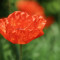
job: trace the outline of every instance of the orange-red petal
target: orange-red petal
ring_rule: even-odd
[[[44,34],[43,29],[45,27],[46,21],[42,16],[32,16],[27,14],[27,13],[19,11],[15,11],[15,12],[9,15],[5,20],[3,18],[2,21],[4,22],[1,22],[0,23],[1,23],[0,26],[2,25],[5,26],[5,28],[6,34],[0,33],[5,37],[6,35],[6,39],[11,42],[15,44],[26,44],[35,39],[43,35]],[[3,29],[0,28],[2,31],[3,32],[4,32]],[[4,25],[3,23],[4,23],[6,24]],[[1,31],[0,30],[0,32],[1,32]]]
[[[36,2],[34,1],[19,1],[18,0],[17,5],[18,10],[24,11],[30,14],[31,15],[35,15],[33,14],[37,15],[40,15],[45,17],[44,10],[45,9]]]
[[[49,16],[46,20],[47,20],[46,26],[47,28],[51,26],[55,21],[54,22],[54,17],[53,16]]]

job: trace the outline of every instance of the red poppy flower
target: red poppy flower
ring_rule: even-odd
[[[51,17],[46,18],[48,17],[46,17],[44,12],[44,8],[37,3],[38,2],[32,1],[19,1],[18,0],[17,5],[18,10],[24,11],[30,14],[31,15],[40,15],[44,17],[47,21],[46,27],[49,27],[53,22],[54,24],[54,19]]]
[[[47,20],[46,27],[52,26],[50,25],[52,24],[56,21],[54,21],[54,17],[53,16],[49,16],[46,20]]]
[[[46,23],[46,20],[41,16],[31,16],[24,12],[16,11],[14,13],[10,14],[7,18],[3,19],[0,19],[0,32],[6,39],[15,44],[26,44],[33,40],[34,39],[43,35],[44,34],[43,29]]]
[[[24,11],[30,14],[31,15],[40,15],[45,17],[44,11],[43,7],[38,4],[37,2],[31,1],[19,1],[18,0],[17,5],[18,10]]]

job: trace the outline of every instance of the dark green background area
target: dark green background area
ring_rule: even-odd
[[[37,2],[43,6],[45,10],[45,14],[48,16],[54,16],[55,17],[55,21],[57,21],[49,27],[49,28],[44,30],[45,33],[44,36],[38,38],[25,45],[23,45],[23,60],[60,60],[60,1],[58,0],[37,0]],[[20,51],[19,53],[20,49],[19,51],[20,47],[18,44],[13,44],[9,42],[9,41],[5,39],[0,35],[0,60],[19,60],[20,54],[19,55]],[[14,3],[18,0],[0,0],[0,18],[5,17],[6,17],[11,13],[17,10],[16,5],[15,7],[16,4]]]

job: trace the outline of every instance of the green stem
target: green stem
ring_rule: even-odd
[[[22,44],[20,44],[20,60],[22,60]]]

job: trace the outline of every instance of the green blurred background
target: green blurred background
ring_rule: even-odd
[[[60,0],[37,0],[37,2],[41,4],[45,9],[45,13],[47,16],[51,15],[55,17],[55,21],[57,21],[49,27],[49,28],[44,30],[45,33],[44,36],[41,37],[36,39],[25,45],[23,45],[23,60],[60,60]],[[17,44],[13,44],[9,42],[9,41],[5,39],[0,35],[0,60],[19,60],[20,56],[20,51],[19,53],[20,49],[20,46]],[[11,13],[17,10],[15,4],[16,6],[15,2],[18,0],[0,0],[0,18],[4,17],[2,18],[6,17]]]

